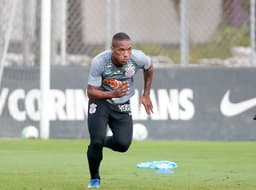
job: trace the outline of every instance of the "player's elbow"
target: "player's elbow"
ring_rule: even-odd
[[[93,99],[94,96],[93,95],[90,91],[87,90],[87,95],[89,99]]]
[[[95,99],[96,95],[95,97],[95,93],[96,93],[98,92],[94,89],[96,88],[90,85],[88,85],[87,88],[87,95],[89,99]]]

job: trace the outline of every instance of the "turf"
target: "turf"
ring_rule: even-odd
[[[144,142],[134,142],[127,153],[122,154],[105,149],[104,152],[104,160],[101,166],[102,190],[239,190],[256,190],[256,142],[206,142],[152,141],[146,141]],[[87,189],[87,184],[89,177],[86,156],[87,140],[0,140],[0,190],[78,190]],[[155,170],[143,169],[136,168],[136,163],[152,160],[168,160],[176,162],[179,166],[174,170],[174,174],[157,174]]]

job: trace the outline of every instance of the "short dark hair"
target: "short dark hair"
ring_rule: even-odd
[[[130,40],[130,39],[129,35],[123,32],[118,32],[120,33],[117,33],[113,36],[112,41],[117,40],[117,41],[126,40]]]

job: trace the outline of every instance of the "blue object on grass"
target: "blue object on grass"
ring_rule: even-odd
[[[177,164],[175,162],[164,160],[160,161],[156,161],[146,162],[142,162],[138,164],[137,163],[137,168],[151,169],[155,169],[158,174],[168,174],[175,173],[172,170],[172,169],[177,168]]]
[[[158,174],[172,174],[175,172],[173,170],[164,168],[165,169],[159,169],[155,172]]]

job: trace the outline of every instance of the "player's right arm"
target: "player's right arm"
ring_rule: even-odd
[[[112,90],[108,91],[106,91],[101,88],[102,82],[102,75],[104,68],[104,67],[102,64],[103,61],[97,57],[92,61],[89,73],[87,89],[87,94],[90,99],[104,99],[119,98],[123,96],[127,93],[128,89],[128,86],[125,84],[121,85],[118,87]]]
[[[126,94],[128,90],[128,86],[124,84],[117,88],[112,90],[113,91],[105,91],[103,90],[99,87],[93,86],[89,84],[88,83],[87,90],[87,94],[90,99],[104,99],[119,98],[125,95],[127,95]]]

